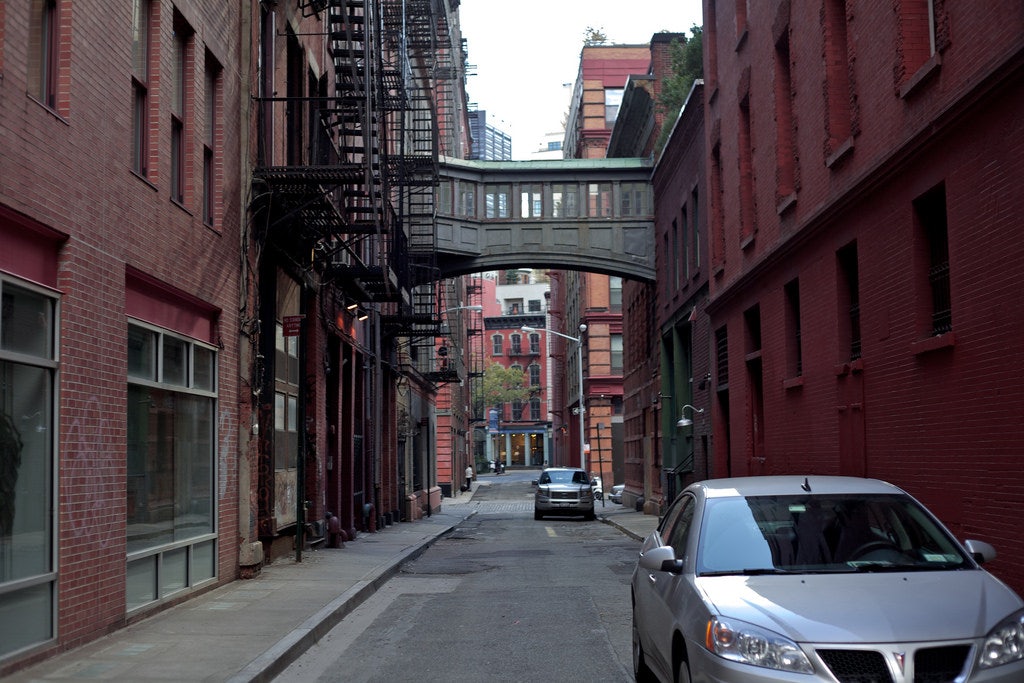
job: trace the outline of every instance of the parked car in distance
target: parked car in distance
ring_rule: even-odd
[[[979,565],[996,557],[993,546],[973,539],[960,544],[935,516],[902,489],[879,480],[817,476],[767,476],[711,480],[690,485],[674,500],[656,530],[643,543],[631,584],[633,612],[633,664],[637,680],[767,683],[954,681],[958,683],[1024,682],[1024,600]]]
[[[547,515],[571,515],[582,516],[589,520],[595,519],[594,496],[594,482],[588,478],[587,472],[581,468],[561,467],[552,467],[543,469],[535,487],[534,518],[538,520]]]
[[[617,484],[613,486],[609,495],[609,499],[612,503],[621,504],[622,502],[622,496],[624,488],[624,484]]]

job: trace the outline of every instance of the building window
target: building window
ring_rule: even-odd
[[[699,198],[698,189],[694,188],[691,194],[690,209],[692,229],[692,258],[695,271],[699,271],[701,265],[700,250]]]
[[[218,176],[219,159],[218,148],[220,133],[220,87],[222,68],[208,51],[205,56],[206,64],[204,78],[205,104],[203,160],[203,220],[206,225],[216,227]]]
[[[739,112],[740,116],[739,127],[739,159],[740,199],[739,216],[741,224],[741,246],[748,246],[756,231],[755,221],[756,213],[755,209],[754,168],[753,161],[754,151],[752,137],[752,114],[748,94],[740,101]]]
[[[939,185],[914,201],[914,209],[927,252],[928,264],[928,279],[931,307],[931,335],[939,335],[952,331],[951,291],[950,286],[950,263],[948,247],[948,234],[945,185]]]
[[[521,217],[526,218],[539,218],[543,216],[543,186],[539,184],[522,185],[520,192],[521,196]]]
[[[487,185],[485,188],[485,218],[507,218],[511,217],[511,185]]]
[[[522,418],[524,407],[524,402],[520,399],[514,399],[511,403],[511,421],[518,421],[522,420]]]
[[[723,163],[720,144],[715,144],[712,149],[711,162],[711,167],[709,175],[712,214],[711,215],[711,240],[710,245],[712,264],[712,269],[722,267],[725,263],[724,208],[723,210],[724,194]]]
[[[187,128],[186,123],[190,92],[189,67],[192,61],[191,53],[192,31],[179,14],[174,14],[174,29],[172,47],[172,71],[171,124],[171,164],[170,191],[172,200],[184,205],[187,170]]]
[[[150,128],[150,107],[148,94],[150,79],[150,39],[151,27],[150,0],[134,0],[133,4],[132,49],[133,131],[132,166],[135,172],[144,177],[148,177],[148,160]]]
[[[607,128],[613,128],[623,99],[624,92],[624,88],[606,88],[604,92],[605,98],[605,122]]]
[[[537,299],[530,299],[527,303],[527,311],[533,313],[537,313],[541,312],[541,300]]]
[[[59,15],[56,0],[31,0],[31,14],[30,18],[28,78],[29,93],[40,102],[51,109],[56,109],[57,105],[56,99],[58,83],[57,74],[59,62]]]
[[[438,184],[436,193],[437,211],[443,215],[452,215],[452,189],[450,181],[442,181]]]
[[[845,0],[826,0],[824,4],[825,72],[826,100],[827,108],[826,117],[827,147],[831,155],[841,150],[851,136],[852,126],[852,116],[850,107],[851,91],[849,72],[848,31]]]
[[[579,216],[578,199],[578,186],[574,184],[552,184],[552,217],[561,218],[570,218]]]
[[[539,387],[541,383],[541,365],[534,363],[528,367],[530,387]]]
[[[759,305],[755,305],[743,313],[747,336],[746,340],[748,352],[746,356],[748,415],[752,457],[761,458],[765,457],[765,445],[764,376],[762,354],[762,325]]]
[[[786,302],[785,318],[787,351],[787,377],[797,377],[802,374],[801,319],[799,281],[795,279],[785,285],[784,289]]]
[[[675,261],[678,263],[677,272],[677,289],[689,281],[689,232],[690,228],[688,218],[688,207],[684,204],[681,209],[680,216],[681,227],[677,239],[677,249]]]
[[[621,277],[617,276],[609,276],[609,310],[612,312],[621,312],[622,308],[622,301],[623,281]]]
[[[214,494],[215,467],[217,372],[216,349],[160,329],[130,322],[128,329],[127,497],[127,575],[126,598],[129,611],[216,577],[215,501]]]
[[[49,295],[0,279],[0,463],[3,469],[0,478],[0,625],[12,625],[0,630],[0,659],[13,652],[54,638],[56,574],[54,521],[57,515],[53,496],[54,484],[55,436],[54,413],[57,365],[55,332],[57,301]]]
[[[623,375],[623,338],[622,334],[610,334],[610,374],[615,375]]]
[[[787,26],[775,47],[775,112],[776,132],[777,200],[785,199],[795,192],[795,158],[793,139],[793,100],[790,55],[789,29]]]
[[[727,328],[724,326],[715,331],[716,371],[716,382],[718,391],[722,391],[728,388],[729,376],[728,347],[728,341]]]
[[[848,351],[848,360],[855,360],[861,358],[861,343],[859,297],[859,282],[857,248],[856,241],[837,251],[837,258],[839,269],[839,300],[838,305],[840,313],[838,317],[840,323],[839,338],[839,348]]]
[[[613,209],[612,198],[612,185],[609,183],[590,183],[588,186],[588,211],[587,215],[593,217],[611,217]]]
[[[536,355],[540,353],[540,337],[539,333],[530,333],[529,336],[530,352],[532,355]]]
[[[520,334],[510,334],[511,354],[514,355],[522,355],[522,349],[521,340],[522,338]]]
[[[901,59],[897,85],[903,85],[917,73],[937,52],[936,17],[935,0],[901,0],[897,3],[900,55]]]
[[[496,334],[492,336],[492,355],[497,356],[503,355],[503,338],[501,334]]]
[[[542,420],[541,407],[541,401],[539,397],[532,397],[530,400],[530,420],[535,422]]]

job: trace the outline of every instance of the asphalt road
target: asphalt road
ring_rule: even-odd
[[[418,679],[426,681],[631,680],[629,581],[639,544],[609,525],[577,519],[532,519],[532,480],[537,473],[510,474],[481,479],[472,502],[478,512],[412,562],[282,674],[277,680],[369,682]]]

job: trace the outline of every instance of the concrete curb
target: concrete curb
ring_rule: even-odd
[[[285,636],[229,679],[229,683],[269,683],[360,605],[375,593],[388,581],[398,573],[402,564],[417,558],[436,541],[450,533],[458,524],[453,524],[442,530],[433,537],[424,540],[406,552],[397,554],[372,578],[358,582]]]

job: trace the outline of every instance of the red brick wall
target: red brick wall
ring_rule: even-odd
[[[222,163],[220,233],[202,225],[201,184],[202,155],[190,149],[187,170],[195,190],[182,207],[169,200],[169,119],[159,92],[151,93],[158,109],[153,155],[158,172],[147,182],[131,171],[131,52],[127,32],[111,28],[130,26],[131,6],[85,0],[59,3],[62,41],[56,113],[26,95],[28,4],[3,7],[3,96],[0,100],[0,137],[3,141],[0,204],[68,237],[55,262],[60,293],[59,460],[57,466],[58,502],[58,650],[98,637],[125,622],[126,424],[126,273],[129,268],[184,294],[205,309],[217,311],[219,390],[216,454],[220,582],[231,581],[237,574],[238,485],[237,476],[239,405],[247,405],[238,381],[238,259],[240,215],[238,112],[238,54],[239,10],[232,4],[212,1],[187,3],[184,12],[193,28],[196,63],[192,70],[193,130],[202,125],[202,56],[208,47],[224,68]],[[169,69],[170,3],[163,3],[160,40],[152,46],[165,73]]]
[[[888,6],[862,7],[847,15],[850,137],[838,150],[830,143],[820,16],[794,13],[789,18],[795,157],[800,176],[792,206],[777,203],[772,84],[775,37],[759,27],[780,26],[775,7],[749,4],[748,35],[740,45],[719,39],[717,55],[705,57],[705,64],[717,64],[717,88],[708,92],[708,145],[720,145],[722,178],[716,241],[723,246],[721,268],[711,280],[711,328],[728,327],[728,404],[716,407],[716,461],[728,462],[732,473],[864,473],[900,485],[929,505],[960,536],[992,541],[1001,554],[989,569],[1024,592],[1024,542],[1013,519],[1024,501],[1020,446],[1024,441],[1024,387],[1018,370],[1024,362],[1024,312],[1018,295],[1024,254],[1017,218],[1024,209],[1024,196],[1013,188],[1022,171],[1024,92],[1024,18],[1009,1],[989,3],[984,11],[954,3],[938,3],[941,53],[913,74],[904,74],[906,32]],[[948,225],[953,334],[932,338],[924,248],[912,201],[944,182]],[[838,335],[842,316],[837,250],[857,241],[862,359],[853,365]],[[749,91],[756,212],[753,239],[744,243],[737,211],[739,98]],[[754,454],[749,367],[753,355],[743,313],[755,305],[760,309],[764,449]],[[800,377],[793,377],[786,359],[793,341],[786,327],[786,283],[799,279],[803,369]],[[714,26],[731,26],[731,4],[707,2],[705,9],[717,7]]]

